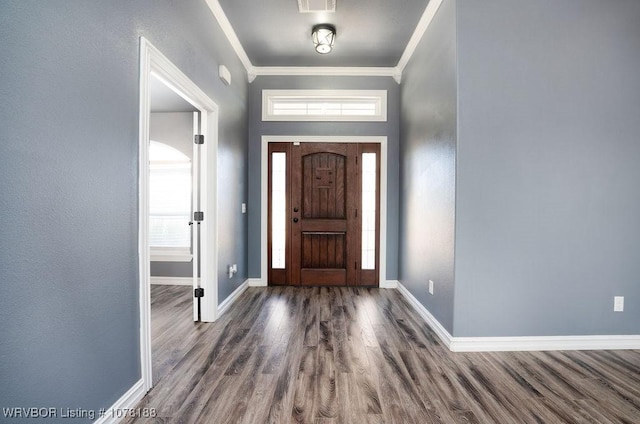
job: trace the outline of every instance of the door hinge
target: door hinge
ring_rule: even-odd
[[[358,269],[357,265],[357,261],[355,261],[354,265],[354,269],[357,270]]]
[[[194,140],[195,144],[200,145],[204,144],[204,135],[194,135]]]
[[[359,210],[355,209],[355,218],[359,217],[358,216],[358,211]]]
[[[204,216],[203,212],[199,211],[198,212],[194,212],[193,217],[193,221],[198,222],[200,222],[204,220]]]
[[[204,288],[195,288],[194,291],[194,296],[195,298],[199,298],[204,297]]]

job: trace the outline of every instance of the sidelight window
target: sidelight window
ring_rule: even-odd
[[[363,153],[362,158],[362,255],[361,261],[363,270],[372,270],[376,268],[375,260],[376,254],[376,198],[377,190],[376,186],[377,174],[377,162],[376,153]]]
[[[271,221],[272,226],[271,230],[272,242],[272,269],[285,269],[286,265],[286,153],[282,152],[273,152],[271,157],[272,159],[272,191],[271,196],[272,200]]]

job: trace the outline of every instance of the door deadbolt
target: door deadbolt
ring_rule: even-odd
[[[298,218],[293,218],[293,222],[296,223],[299,221]]]

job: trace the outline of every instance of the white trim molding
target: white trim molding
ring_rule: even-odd
[[[250,278],[247,280],[249,287],[267,287],[268,285],[266,279],[258,278]]]
[[[429,1],[423,14],[400,59],[396,67],[397,71],[401,75],[414,53],[424,34],[433,20],[443,1],[444,0],[432,0]]]
[[[247,71],[249,83],[255,79],[256,73],[255,75],[254,67],[246,53],[220,4],[218,0],[206,0],[206,2],[211,11],[218,22],[223,32],[227,38],[233,49]]]
[[[507,351],[543,351],[566,350],[613,350],[640,349],[640,335],[592,335],[588,336],[558,336],[504,337],[453,337],[451,350],[458,352]]]
[[[150,139],[150,101],[149,82],[151,70],[151,57],[154,53],[154,49],[149,44],[145,38],[140,39],[140,78],[139,85],[140,89],[139,102],[140,113],[139,118],[139,137],[138,206],[138,250],[139,284],[140,332],[140,345],[141,373],[145,392],[152,388],[151,325],[150,284],[150,257],[149,234],[149,219],[150,205],[148,189],[149,185],[149,149],[146,142]]]
[[[282,76],[353,76],[366,77],[370,76],[391,77],[400,85],[403,71],[413,54],[423,36],[444,0],[433,0],[429,1],[424,12],[413,33],[396,67],[311,67],[299,66],[295,67],[277,66],[258,67],[253,65],[222,8],[218,0],[206,0],[207,4],[233,49],[247,71],[248,83],[253,82],[257,76],[263,75]]]
[[[150,284],[155,285],[174,285],[193,286],[193,277],[174,277],[154,276],[150,276]]]
[[[544,351],[567,350],[611,350],[640,349],[640,335],[600,335],[578,336],[530,336],[508,337],[453,337],[425,307],[400,283],[398,283],[398,290],[439,337],[448,349],[454,352],[482,352],[505,351]]]
[[[400,85],[402,74],[423,36],[444,0],[433,0],[429,1],[424,12],[413,33],[396,67],[311,67],[299,66],[295,67],[279,66],[258,67],[253,65],[222,8],[218,0],[206,0],[207,4],[233,49],[245,68],[249,84],[258,76],[262,75],[283,76],[353,76],[366,77],[370,76],[391,77]]]
[[[397,282],[397,290],[402,294],[409,303],[431,328],[441,340],[448,349],[453,350],[451,347],[452,343],[452,337],[450,334],[430,312],[425,308],[401,282]]]
[[[381,280],[379,287],[379,288],[388,289],[397,289],[398,287],[399,281],[395,280]]]
[[[277,67],[254,67],[253,69],[256,76],[346,76],[369,77],[391,77],[395,79],[397,83],[400,83],[401,71],[399,75],[397,67]]]
[[[140,401],[146,393],[143,380],[140,379],[120,398],[110,407],[105,410],[105,414],[97,419],[94,423],[97,424],[115,424],[120,422],[125,417],[121,415],[127,410],[134,408]]]
[[[149,81],[153,75],[173,91],[201,112],[201,133],[207,141],[202,147],[201,151],[203,156],[201,196],[201,207],[205,218],[201,225],[202,238],[201,249],[202,255],[200,284],[207,294],[202,303],[201,315],[202,321],[209,322],[215,321],[217,314],[217,294],[218,283],[216,274],[218,257],[217,228],[217,168],[218,124],[219,110],[217,105],[177,67],[146,39],[142,36],[140,40],[139,117],[139,178],[138,185],[139,199],[138,212],[139,216],[138,227],[139,292],[140,312],[140,350],[142,378],[146,392],[152,388],[152,384],[150,280],[150,254],[148,229],[149,213],[149,144],[150,104]],[[194,318],[196,318],[196,301],[194,297]]]
[[[386,282],[387,238],[387,180],[388,176],[387,167],[387,146],[388,140],[387,136],[289,136],[263,135],[262,139],[261,158],[261,274],[265,286],[267,285],[268,265],[267,253],[268,203],[268,144],[274,142],[305,143],[309,142],[316,143],[380,143],[380,224],[379,247],[380,251],[379,276],[379,286]]]
[[[230,308],[244,292],[248,289],[249,285],[248,280],[245,280],[241,285],[222,302],[218,306],[218,318],[224,313],[230,309]]]

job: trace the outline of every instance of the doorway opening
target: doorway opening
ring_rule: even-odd
[[[186,347],[167,345],[169,335],[186,333],[193,324],[193,308],[198,308],[192,301],[195,279],[199,274],[200,253],[197,248],[199,236],[192,220],[199,196],[198,175],[201,159],[193,138],[200,132],[200,112],[152,74],[150,82],[149,183],[149,229],[151,320],[152,380],[155,385],[174,367],[173,358],[181,354]],[[186,308],[191,302],[192,308]]]
[[[140,52],[140,123],[139,146],[139,269],[140,291],[140,343],[142,378],[146,392],[154,385],[151,331],[151,297],[152,267],[154,271],[153,282],[172,282],[186,285],[168,295],[172,296],[182,290],[182,296],[193,305],[193,312],[185,317],[183,325],[198,321],[213,322],[217,317],[217,254],[216,233],[217,211],[215,178],[216,170],[218,106],[158,50],[145,39],[141,37]]]
[[[308,285],[385,287],[386,280],[386,137],[320,137],[264,136],[262,150],[262,275],[264,285]]]

